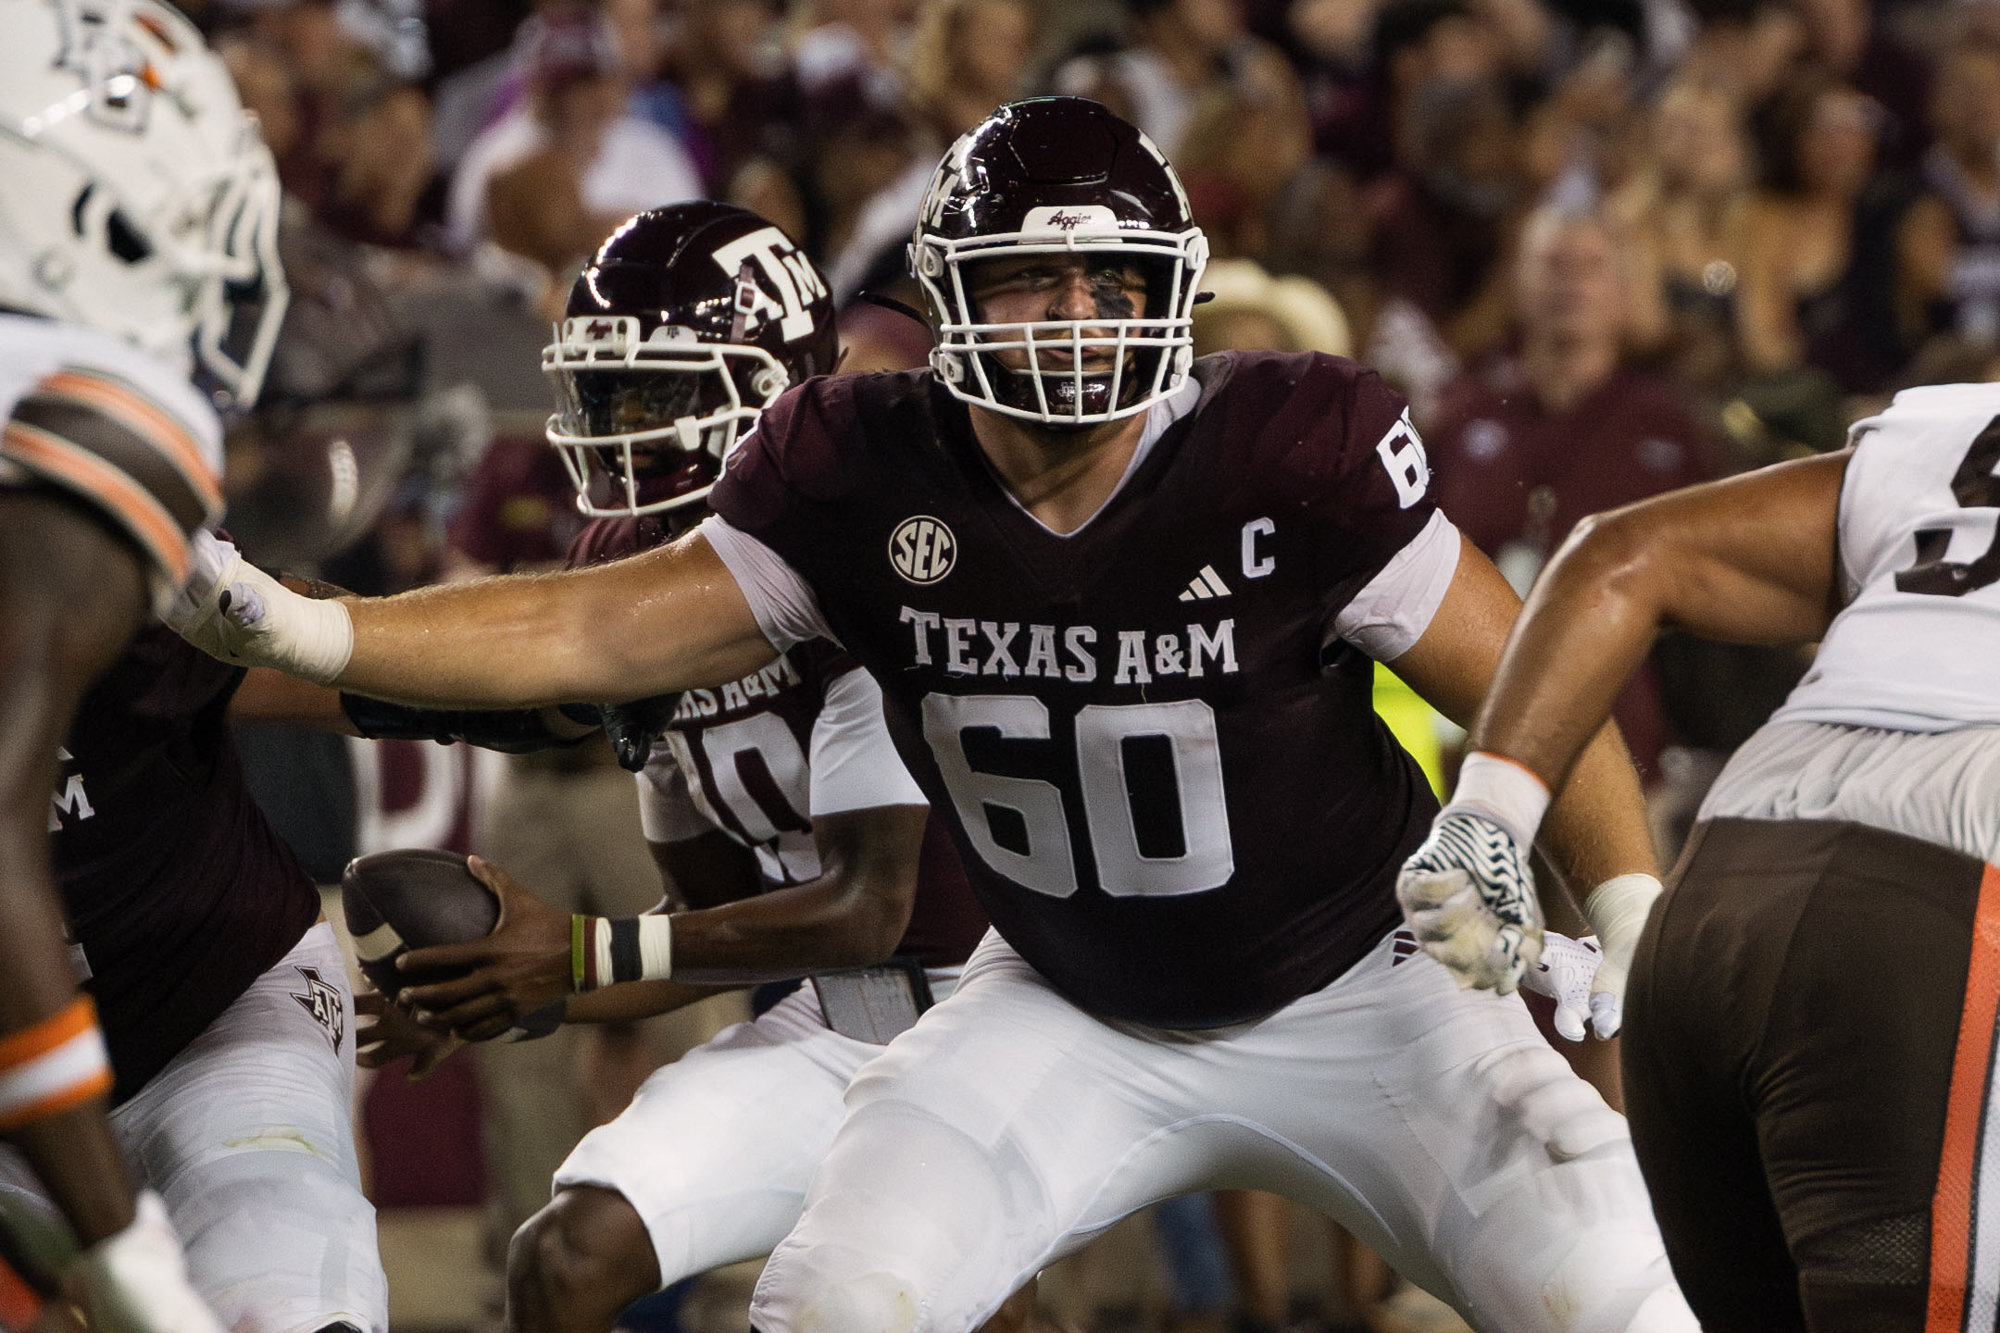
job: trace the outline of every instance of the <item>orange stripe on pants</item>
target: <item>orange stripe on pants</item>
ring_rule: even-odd
[[[1996,1015],[2000,1008],[2000,870],[1988,865],[1980,883],[1965,994],[1951,1079],[1946,1127],[1932,1209],[1931,1265],[1926,1333],[1961,1333],[1965,1312],[1976,1199],[1975,1173],[1989,1084]],[[1986,1225],[1994,1225],[2000,1218],[1987,1218]]]
[[[0,1328],[18,1333],[26,1333],[39,1319],[42,1309],[41,1298],[4,1260],[0,1260]]]

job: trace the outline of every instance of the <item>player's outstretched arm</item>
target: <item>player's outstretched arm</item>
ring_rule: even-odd
[[[1608,716],[1626,680],[1645,658],[1661,628],[1675,626],[1726,641],[1772,644],[1813,641],[1822,634],[1836,609],[1835,544],[1839,496],[1848,456],[1847,452],[1794,462],[1671,493],[1583,521],[1561,549],[1530,596],[1471,735],[1474,749],[1505,755],[1530,769],[1553,790],[1563,787],[1587,740]]]
[[[704,537],[695,532],[670,545],[607,564],[543,575],[517,575],[428,588],[391,598],[318,601],[294,593],[224,548],[205,546],[199,572],[175,626],[192,641],[229,661],[276,668],[359,693],[427,706],[495,709],[551,706],[582,699],[631,699],[739,678],[769,663],[775,656],[734,579]]]
[[[1467,984],[1510,992],[1539,957],[1543,916],[1527,859],[1546,801],[1523,810],[1518,801],[1481,799],[1495,760],[1474,754],[1462,769],[1459,789],[1398,883],[1407,920],[1426,948]],[[1470,723],[1493,677],[1520,602],[1495,569],[1470,543],[1463,543],[1453,583],[1423,637],[1393,664],[1398,674],[1452,719]],[[1603,885],[1629,873],[1650,878],[1656,873],[1638,782],[1615,729],[1605,724],[1591,742],[1589,781],[1577,783],[1552,821],[1545,849],[1563,875],[1582,885]]]
[[[1545,572],[1511,637],[1476,725],[1460,788],[1447,812],[1498,831],[1509,849],[1525,844],[1549,815],[1544,845],[1559,868],[1580,884],[1597,884],[1583,904],[1605,950],[1592,995],[1601,1034],[1614,1030],[1625,972],[1659,883],[1621,864],[1633,839],[1625,824],[1604,822],[1600,811],[1622,816],[1628,802],[1615,788],[1635,788],[1606,721],[1619,691],[1662,627],[1676,625],[1707,636],[1745,642],[1777,643],[1810,640],[1823,632],[1835,609],[1835,531],[1845,454],[1808,460],[1677,492],[1584,521]],[[1474,861],[1427,846],[1408,865],[1399,888],[1414,924],[1420,911],[1445,911],[1445,880]]]

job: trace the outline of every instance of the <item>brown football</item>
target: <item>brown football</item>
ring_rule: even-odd
[[[375,988],[393,1000],[404,987],[453,979],[462,973],[436,970],[412,972],[397,969],[396,960],[407,950],[476,940],[489,934],[499,925],[499,903],[492,891],[472,874],[465,855],[434,849],[400,849],[371,854],[351,860],[342,877],[343,912],[364,974]],[[513,1040],[545,1035],[561,1022],[563,1003],[559,1002],[521,1019],[508,1038]]]

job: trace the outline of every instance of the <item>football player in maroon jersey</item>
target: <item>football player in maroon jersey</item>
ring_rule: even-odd
[[[637,921],[572,923],[489,864],[480,871],[503,897],[505,925],[492,938],[410,954],[406,968],[470,973],[403,994],[433,1024],[483,1038],[566,996],[570,1021],[622,1021],[657,1014],[730,986],[813,974],[809,985],[652,1076],[622,1116],[586,1136],[555,1176],[555,1199],[523,1227],[509,1253],[509,1326],[526,1330],[607,1330],[630,1301],[697,1272],[768,1253],[796,1221],[812,1171],[838,1126],[848,1079],[933,998],[944,996],[986,927],[948,838],[893,750],[873,680],[835,644],[803,643],[742,681],[602,710],[626,765],[638,771],[642,823],[671,891],[657,914]],[[544,356],[559,399],[548,437],[563,453],[590,523],[569,553],[577,567],[653,548],[696,525],[728,452],[781,390],[832,368],[837,356],[832,307],[817,272],[770,223],[738,208],[702,200],[647,212],[620,226],[577,279],[559,335]],[[346,712],[365,734],[522,740],[538,727],[534,715],[441,714],[346,695]],[[619,985],[614,936],[665,931],[675,980]],[[585,978],[608,986],[578,995],[572,927],[590,937]],[[392,1037],[361,1060],[380,1066],[412,1045]],[[792,281],[807,296],[801,321],[780,317]]]
[[[536,580],[501,580],[371,602],[304,603],[249,570],[215,579],[211,633],[229,653],[394,697],[517,706],[737,681],[795,642],[833,636],[877,678],[900,755],[955,836],[973,887],[995,925],[953,995],[861,1072],[798,1225],[767,1263],[751,1317],[760,1330],[967,1330],[991,1313],[1019,1281],[1139,1206],[1218,1185],[1271,1188],[1324,1211],[1486,1329],[1663,1330],[1695,1327],[1670,1274],[1622,1119],[1564,1065],[1513,997],[1465,987],[1424,950],[1397,948],[1394,877],[1437,813],[1420,773],[1371,712],[1367,682],[1379,659],[1449,715],[1468,719],[1487,685],[1518,602],[1427,498],[1428,464],[1400,399],[1369,372],[1334,357],[1225,353],[1192,365],[1186,335],[1206,248],[1173,170],[1145,137],[1092,102],[1052,97],[1003,107],[946,153],[918,218],[910,260],[931,304],[937,339],[929,371],[808,381],[767,409],[709,498],[717,514],[687,539],[623,562]],[[1544,850],[1579,887],[1653,882],[1636,780],[1613,732],[1600,734],[1550,816]],[[1522,892],[1460,906],[1485,932],[1435,930],[1433,943],[1464,973],[1510,991],[1539,946],[1539,908]],[[1632,941],[1601,931],[1622,964]]]
[[[216,403],[253,401],[283,304],[275,247],[278,190],[270,156],[202,36],[174,9],[146,1],[95,7],[14,0],[0,6],[0,1130],[10,1175],[24,1158],[40,1184],[30,1212],[9,1210],[11,1227],[26,1228],[0,1250],[50,1274],[62,1267],[97,1329],[200,1333],[221,1328],[192,1286],[157,1192],[135,1193],[107,1114],[115,1051],[109,1057],[91,995],[80,993],[50,868],[49,833],[68,805],[88,807],[75,773],[59,776],[58,754],[86,693],[189,567],[188,536],[220,511],[221,434],[213,403],[187,383],[192,372],[216,389]],[[36,1300],[0,1263],[6,1321],[26,1323]],[[228,337],[242,299],[242,328],[256,330],[247,348]]]

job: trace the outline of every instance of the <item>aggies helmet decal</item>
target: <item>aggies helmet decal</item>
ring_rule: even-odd
[[[557,390],[557,407],[546,434],[561,453],[577,490],[579,510],[590,516],[638,515],[698,506],[718,478],[724,461],[761,410],[790,385],[833,371],[839,350],[828,286],[810,260],[776,227],[744,209],[711,201],[695,201],[638,214],[602,244],[573,286],[563,321],[543,355],[543,368]]]

